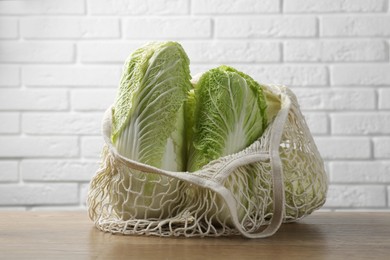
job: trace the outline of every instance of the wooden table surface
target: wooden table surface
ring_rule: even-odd
[[[240,237],[206,238],[164,238],[141,236],[133,236],[113,235],[97,230],[87,216],[87,212],[0,212],[0,259],[151,259],[155,260],[160,259],[233,259],[237,260],[246,259],[346,259],[390,259],[390,213],[342,213],[322,212],[311,215],[297,223],[283,224],[280,230],[271,238],[251,240]]]

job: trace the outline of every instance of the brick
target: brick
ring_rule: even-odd
[[[71,106],[73,110],[80,111],[104,111],[107,109],[115,102],[117,90],[111,89],[113,90],[100,89],[102,90],[96,89],[91,90],[73,90],[71,93]]]
[[[331,67],[331,79],[332,85],[386,85],[390,84],[390,65],[386,64],[372,64],[362,65],[335,65]]]
[[[315,137],[315,142],[323,158],[331,160],[334,159],[365,159],[370,158],[371,154],[371,146],[369,138],[359,137]]]
[[[390,109],[390,89],[380,89],[379,92],[379,109]]]
[[[82,42],[78,44],[78,55],[82,63],[116,63],[123,64],[128,56],[136,50],[145,44],[145,42],[137,42],[109,41],[101,41],[97,42]]]
[[[261,1],[251,0],[216,0],[212,1],[204,0],[197,0],[195,1],[191,1],[191,9],[192,13],[197,14],[236,14],[259,13],[276,13],[280,11],[280,5],[279,0],[265,0]]]
[[[90,66],[86,67],[70,66],[29,66],[27,67],[23,67],[22,72],[22,80],[25,85],[32,86],[55,86],[76,87],[80,86],[85,87],[89,86],[91,87],[112,86],[116,87],[119,83],[121,72],[120,66]]]
[[[327,134],[328,132],[329,126],[327,114],[323,113],[308,112],[304,111],[304,117],[307,124],[312,134]]]
[[[82,205],[86,206],[87,199],[88,197],[88,193],[90,185],[88,184],[82,184],[80,187],[80,201],[82,204]]]
[[[43,157],[73,157],[79,155],[79,149],[78,142],[76,137],[56,137],[54,136],[50,137],[12,136],[0,136],[0,157],[10,158],[11,157],[26,157],[30,158]]]
[[[27,113],[22,115],[22,132],[30,134],[66,134],[70,135],[91,134],[100,134],[101,130],[101,123],[102,115],[101,113],[97,114],[63,113]]]
[[[89,158],[100,158],[102,150],[104,144],[103,137],[99,136],[100,137],[83,137],[81,140],[81,153],[82,157]]]
[[[0,53],[0,62],[69,62],[73,61],[74,57],[74,48],[72,43],[34,42],[2,42],[0,45],[1,52]]]
[[[332,131],[333,134],[357,134],[361,135],[374,134],[390,134],[390,113],[383,113],[373,112],[369,113],[365,112],[361,112],[357,113],[347,113],[335,114],[331,115],[331,119]]]
[[[20,75],[19,68],[11,66],[0,66],[0,86],[8,86],[6,87],[14,86],[18,86],[20,83]]]
[[[128,15],[158,15],[181,14],[187,14],[189,9],[189,4],[188,0],[134,0],[130,1],[124,0],[88,0],[88,11],[93,14],[105,14]]]
[[[340,162],[330,162],[330,178],[331,182],[344,183],[383,183],[390,182],[390,161],[371,161],[359,162],[344,161]]]
[[[349,15],[347,16],[323,16],[321,22],[321,27],[320,31],[322,36],[329,36],[333,37],[342,36],[390,36],[390,26],[384,26],[390,24],[390,16],[386,15],[377,15],[357,16]]]
[[[288,65],[262,65],[232,64],[233,67],[249,75],[261,84],[283,84],[289,86],[324,86],[328,85],[328,72],[326,66]],[[220,65],[221,64],[216,63],[214,64],[194,64],[190,65],[192,75],[205,72]]]
[[[20,129],[20,126],[19,113],[10,113],[4,112],[6,113],[0,113],[0,123],[1,121],[0,128],[0,134],[12,134],[19,133]]]
[[[381,40],[352,40],[345,39],[341,40],[291,40],[284,43],[284,61],[313,62],[339,62],[362,61],[384,61],[388,59],[388,48],[386,43]]]
[[[270,17],[219,17],[215,18],[215,30],[217,38],[267,38],[294,37],[311,37],[317,35],[316,25],[317,23],[315,18],[307,16],[303,17],[268,16]]]
[[[131,39],[168,39],[197,38],[207,38],[211,37],[211,20],[208,18],[202,18],[198,17],[194,18],[186,17],[158,17],[160,18],[151,17],[145,18],[142,17],[138,18],[128,18],[124,20],[124,34],[126,38]]]
[[[189,42],[183,41],[182,45],[190,59],[190,61],[194,63],[199,62],[203,63],[208,62],[218,62],[222,63],[239,62],[276,62],[281,60],[281,49],[279,43],[275,42],[264,42],[242,41],[215,41],[211,42],[207,41],[200,41]]]
[[[71,204],[78,203],[78,184],[0,184],[0,192],[3,196],[0,196],[0,205],[38,205]]]
[[[328,73],[327,68],[323,66],[289,65],[271,65],[267,66],[249,65],[244,65],[239,64],[233,66],[244,72],[252,77],[260,83],[283,84],[289,86],[323,86],[328,84]]]
[[[83,14],[85,11],[85,6],[84,1],[76,0],[69,0],[65,1],[61,0],[35,0],[31,1],[0,1],[0,14],[12,15],[13,14],[35,14],[39,15],[46,14]]]
[[[280,61],[281,57],[280,43],[274,42],[222,41],[213,42],[205,41],[185,41],[179,41],[188,55],[192,63],[202,62],[273,62]],[[109,42],[92,43],[84,42],[79,44],[79,52],[80,60],[85,63],[98,62],[106,63],[107,62],[114,62],[123,64],[127,57],[133,52],[145,44],[142,42]]]
[[[66,39],[70,38],[77,39],[118,38],[120,36],[119,23],[118,19],[114,18],[79,18],[76,17],[72,18],[21,18],[21,33],[24,38],[31,39]]]
[[[0,39],[13,39],[17,38],[19,34],[18,31],[18,23],[17,19],[9,18],[0,18]],[[1,11],[1,6],[0,8],[0,13]],[[0,2],[0,6],[2,2]]]
[[[383,185],[352,185],[354,186],[346,185],[330,185],[326,202],[324,207],[346,207],[350,208],[373,207],[382,207],[386,206],[386,191]]]
[[[20,170],[21,176],[24,181],[36,181],[43,182],[50,181],[48,182],[59,181],[89,181],[92,177],[98,168],[98,162],[89,160],[45,160],[37,159],[35,160],[23,160],[20,165]]]
[[[283,0],[283,4],[284,6],[283,11],[287,13],[314,13],[341,12],[382,12],[386,10],[386,0],[324,0],[320,1],[314,0]]]
[[[58,89],[54,90],[36,90],[14,89],[0,89],[0,110],[50,110],[48,111],[56,110],[63,110],[68,108],[68,102],[67,91]]]
[[[302,109],[309,110],[359,110],[364,109],[371,110],[375,109],[376,105],[376,95],[375,90],[369,89],[305,89],[297,89],[299,88],[293,90],[298,99],[300,105]]]
[[[209,64],[190,64],[190,68],[191,74],[193,77],[197,75],[200,75],[207,71],[220,65],[221,64],[214,63],[216,64],[212,64],[208,63]],[[242,71],[246,73],[248,72],[244,70],[248,70],[248,68],[246,68]],[[252,71],[254,70],[252,67]],[[242,69],[241,67],[240,69]],[[252,74],[251,76],[253,76]]]
[[[0,162],[0,183],[3,182],[15,182],[17,181],[19,177],[18,170],[18,161],[2,160]]]
[[[374,157],[377,158],[382,158],[389,159],[390,157],[390,138],[388,137],[377,137],[373,139],[374,145]]]

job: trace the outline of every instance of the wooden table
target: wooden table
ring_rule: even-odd
[[[86,212],[0,212],[0,259],[151,259],[155,260],[162,259],[233,259],[237,260],[246,259],[357,259],[390,259],[390,213],[338,213],[324,212],[316,213],[297,223],[289,224],[283,224],[280,230],[272,238],[251,240],[240,237],[218,238],[164,238],[140,236],[131,236],[113,235],[97,230],[87,216]]]

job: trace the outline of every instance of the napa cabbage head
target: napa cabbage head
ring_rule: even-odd
[[[189,130],[192,141],[190,143],[188,165],[188,171],[195,171],[200,169],[211,161],[223,156],[236,153],[247,147],[260,137],[272,118],[275,116],[280,108],[280,100],[275,97],[271,102],[267,102],[266,95],[270,95],[270,93],[265,93],[264,89],[257,82],[247,75],[229,66],[221,66],[204,73],[195,85],[194,96],[193,98],[195,106],[192,110],[193,115],[192,126]],[[272,104],[272,112],[268,108],[268,103]]]
[[[325,203],[327,191],[327,178],[323,164],[312,163],[318,161],[315,154],[309,149],[297,145],[295,146],[292,145],[288,146],[280,147],[279,151],[283,167],[284,186],[285,194],[285,217],[286,221],[297,220],[313,212]],[[272,213],[272,206],[267,210]]]
[[[116,101],[113,108],[112,133],[111,139],[118,152],[124,157],[162,169],[173,171],[184,171],[186,167],[186,152],[187,148],[184,129],[185,125],[184,114],[184,104],[187,98],[187,94],[191,87],[189,68],[189,60],[181,45],[175,42],[152,42],[138,49],[130,55],[125,64]],[[157,218],[162,217],[168,213],[169,209],[164,209],[166,200],[169,200],[176,196],[175,192],[176,184],[172,180],[153,174],[146,174],[130,169],[123,169],[122,184],[118,184],[118,194],[112,194],[118,216],[124,218]],[[143,194],[137,198],[137,193]],[[135,178],[129,179],[130,174]]]
[[[247,75],[231,67],[221,66],[204,73],[194,85],[194,91],[187,106],[193,105],[193,109],[187,108],[192,114],[191,121],[192,127],[187,129],[190,137],[189,148],[188,170],[192,172],[197,171],[210,162],[224,156],[236,153],[244,149],[260,138],[266,128],[280,110],[280,99]],[[255,210],[256,204],[255,198],[259,197],[254,188],[256,176],[260,173],[255,167],[249,165],[238,169],[225,180],[224,184],[233,194],[237,203],[239,221],[245,222],[244,216],[248,216],[248,211]],[[208,206],[205,217],[214,222],[227,224],[233,226],[230,218],[230,214],[222,198],[218,196],[211,198],[210,193],[199,191],[193,192],[188,192],[191,197],[202,196],[210,202],[203,204]]]

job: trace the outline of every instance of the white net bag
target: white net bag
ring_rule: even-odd
[[[100,168],[91,181],[87,202],[90,217],[101,231],[131,235],[182,236],[213,236],[240,235],[251,238],[268,237],[275,233],[283,222],[291,222],[305,217],[324,204],[328,185],[324,165],[300,110],[295,95],[285,86],[267,86],[271,91],[280,97],[282,104],[279,112],[260,138],[247,148],[235,154],[223,157],[211,162],[197,172],[176,172],[166,171],[125,158],[118,153],[111,143],[111,108],[106,111],[103,122],[103,133],[105,141]]]

